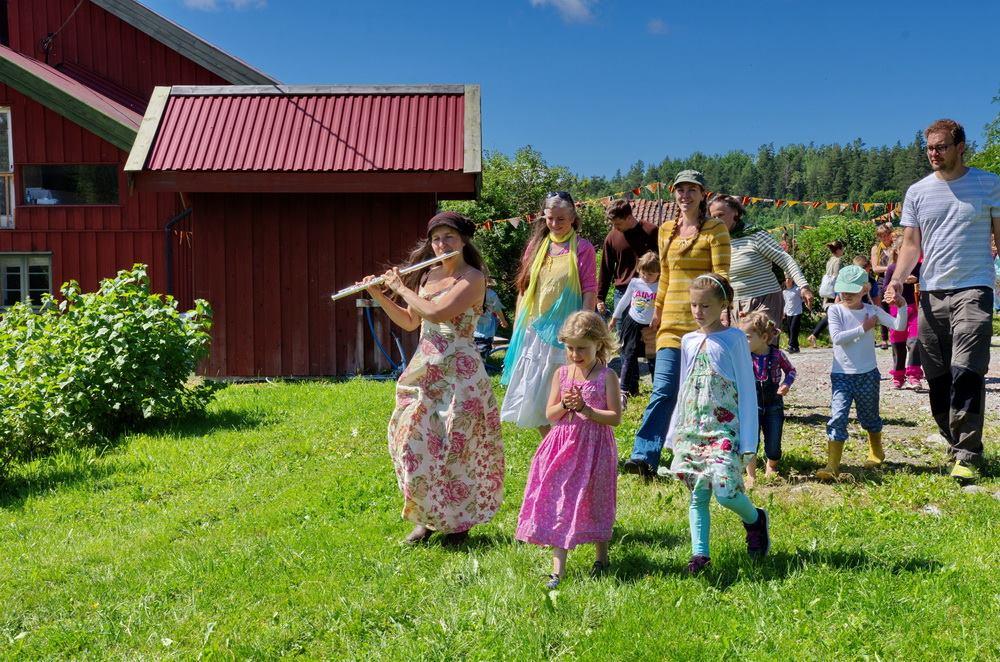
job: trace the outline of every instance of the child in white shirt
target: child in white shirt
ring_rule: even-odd
[[[838,476],[844,444],[848,437],[847,424],[852,400],[855,404],[859,422],[868,434],[869,450],[865,468],[871,468],[880,465],[884,459],[881,435],[883,423],[879,413],[879,388],[880,376],[877,366],[873,331],[880,323],[900,332],[907,327],[907,307],[900,296],[895,304],[900,307],[895,319],[880,308],[863,302],[870,289],[867,271],[860,266],[852,265],[842,268],[837,277],[835,288],[841,300],[828,308],[829,328],[834,351],[831,379],[832,396],[830,421],[827,426],[828,446],[827,466],[817,471],[816,476],[822,480],[835,480]]]
[[[638,357],[646,355],[643,331],[651,324],[660,273],[660,264],[658,256],[654,252],[649,252],[639,258],[637,265],[638,277],[632,278],[614,310],[609,327],[612,331],[620,324],[618,332],[622,344],[620,381],[623,395],[630,396],[638,395],[639,378]],[[651,376],[655,371],[655,356],[646,356]]]

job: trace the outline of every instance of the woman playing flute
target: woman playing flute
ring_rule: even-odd
[[[403,498],[402,516],[416,525],[403,542],[410,545],[426,542],[436,530],[444,534],[443,544],[464,543],[472,526],[489,521],[497,511],[503,497],[504,459],[498,410],[491,384],[472,338],[485,296],[485,278],[482,258],[471,241],[476,225],[456,212],[441,212],[428,221],[427,234],[410,256],[410,265],[457,250],[456,256],[401,277],[398,267],[385,272],[383,285],[372,284],[374,275],[361,281],[393,322],[406,330],[421,329],[418,349],[399,378],[396,390],[396,404],[388,425],[388,445]],[[386,290],[402,300],[399,304]]]

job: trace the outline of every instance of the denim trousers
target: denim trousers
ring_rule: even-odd
[[[758,407],[759,428],[763,438],[765,457],[769,460],[776,461],[782,457],[781,442],[785,417],[784,412],[783,400],[782,396],[776,396],[775,401],[766,406]]]
[[[636,433],[631,459],[646,462],[653,470],[657,468],[668,426],[675,407],[678,394],[680,378],[680,348],[665,348],[657,351],[656,356],[651,399],[644,412],[642,422]]]
[[[848,439],[848,420],[852,401],[856,406],[858,421],[867,432],[882,432],[883,422],[879,414],[880,374],[877,368],[865,373],[857,374],[831,373],[832,394],[831,409],[831,417],[827,425],[828,438],[832,441],[843,442]]]

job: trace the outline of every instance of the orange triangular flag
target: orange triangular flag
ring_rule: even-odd
[[[812,208],[815,209],[820,207],[822,203],[820,202],[812,202],[810,203],[809,203]]]
[[[661,186],[661,182],[653,182],[647,185],[646,186],[646,187],[650,192],[655,193],[658,191]]]
[[[641,195],[642,191],[642,187],[636,187],[631,190],[632,193],[637,196]]]
[[[745,206],[750,202],[751,198],[748,196],[743,196],[741,199],[741,203],[744,207]]]
[[[775,207],[775,208],[779,208],[783,206],[785,204],[785,200],[778,199],[774,201]]]

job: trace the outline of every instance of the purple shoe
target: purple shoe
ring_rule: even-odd
[[[756,558],[764,556],[768,553],[770,546],[769,521],[767,512],[763,509],[757,508],[758,517],[757,521],[752,524],[743,523],[746,530],[747,551],[750,556]]]
[[[710,558],[702,555],[695,555],[690,558],[687,568],[689,575],[696,575],[703,571],[705,567],[710,564]]]

